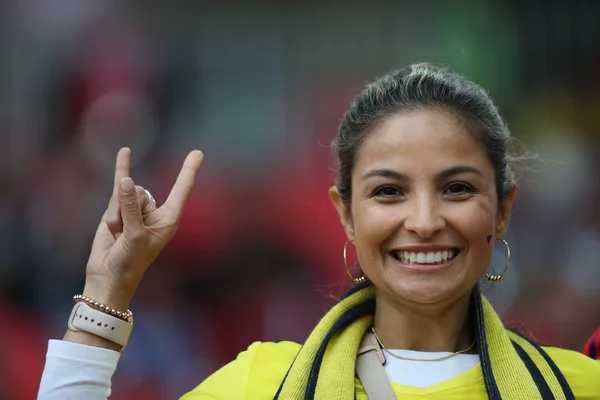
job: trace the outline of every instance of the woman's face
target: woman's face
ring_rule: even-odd
[[[514,198],[514,191],[499,205],[497,196],[494,168],[483,147],[453,116],[437,111],[417,111],[391,116],[365,139],[352,173],[352,196],[350,205],[343,204],[335,187],[330,190],[331,198],[339,212],[348,238],[354,240],[360,265],[366,275],[384,296],[403,302],[432,305],[452,302],[469,292],[485,272],[491,261],[496,237],[502,237],[506,231]]]

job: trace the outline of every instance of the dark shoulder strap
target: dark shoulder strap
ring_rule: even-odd
[[[363,338],[358,354],[356,362],[356,373],[363,386],[369,400],[397,400],[383,367],[385,361],[385,357],[378,344],[374,336],[371,332],[367,332]]]

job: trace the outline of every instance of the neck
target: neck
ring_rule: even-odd
[[[374,326],[378,335],[386,347],[392,349],[401,349],[430,352],[455,352],[467,348],[473,343],[474,337],[469,321],[470,292],[452,303],[441,306],[426,306],[401,303],[396,300],[388,298],[377,290],[376,301],[376,309],[374,319]]]

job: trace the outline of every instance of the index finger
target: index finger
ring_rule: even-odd
[[[130,172],[130,168],[131,152],[129,148],[123,147],[118,151],[116,159],[115,172],[113,190],[113,196],[116,196],[117,192],[117,187],[124,178],[129,177]]]
[[[203,159],[203,153],[197,149],[188,154],[183,164],[182,168],[172,189],[168,197],[163,206],[174,211],[174,217],[178,219],[181,215],[186,202],[193,188],[195,178]]]

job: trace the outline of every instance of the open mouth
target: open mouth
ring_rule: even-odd
[[[394,251],[390,253],[391,256],[403,264],[438,264],[447,262],[455,258],[461,251],[457,249],[450,249],[442,251],[418,252],[398,251]]]

